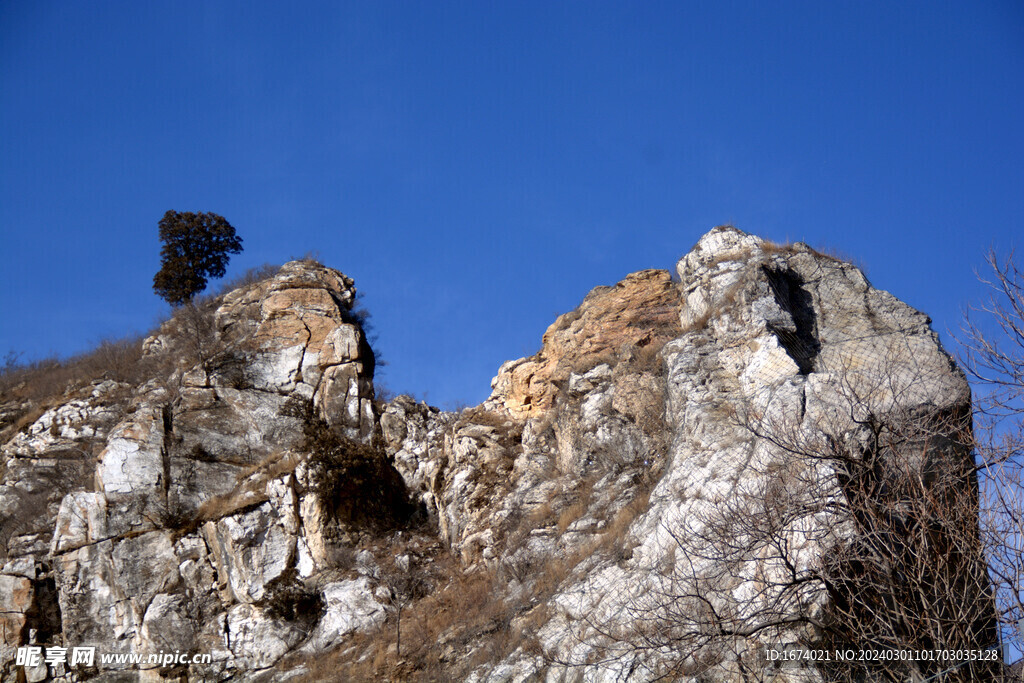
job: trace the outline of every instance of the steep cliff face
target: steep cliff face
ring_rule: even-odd
[[[316,263],[290,262],[275,276],[229,293],[213,309],[182,312],[145,343],[155,378],[137,386],[100,381],[63,398],[5,444],[0,500],[6,556],[0,575],[3,680],[70,680],[96,674],[148,678],[285,680],[353,678],[515,680],[745,679],[753,671],[774,675],[763,648],[837,641],[864,600],[839,584],[852,562],[868,573],[872,554],[893,550],[891,530],[870,516],[879,506],[910,536],[919,516],[900,476],[965,495],[959,513],[968,529],[978,501],[958,442],[970,410],[969,389],[922,315],[868,283],[857,269],[801,246],[779,247],[731,228],[715,228],[677,264],[678,282],[656,269],[632,274],[613,287],[599,287],[547,329],[539,354],[502,365],[486,402],[455,415],[403,397],[374,406],[373,355],[352,312],[353,281]],[[212,654],[210,662],[185,665],[15,666],[13,652],[27,643],[146,655],[177,650]],[[979,559],[960,550],[945,582],[964,603],[974,602],[964,637],[989,637]],[[882,618],[864,621],[881,632],[892,626]],[[828,673],[809,669],[798,674],[812,681]]]

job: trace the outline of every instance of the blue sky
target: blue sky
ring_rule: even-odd
[[[588,290],[648,267],[671,268],[705,230],[726,221],[763,236],[831,248],[865,265],[872,282],[932,315],[940,332],[957,327],[960,308],[984,293],[973,277],[987,247],[1012,247],[1024,221],[1024,6],[1017,2],[637,2],[315,2],[126,2],[2,2],[0,8],[0,353],[20,351],[30,358],[81,351],[102,338],[147,330],[167,309],[150,288],[160,260],[156,224],[166,210],[213,211],[228,217],[244,240],[245,252],[234,258],[228,274],[310,252],[354,278],[373,314],[387,385],[442,405],[483,400],[500,362],[534,352],[554,315],[574,308]]]

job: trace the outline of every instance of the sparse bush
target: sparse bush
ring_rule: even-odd
[[[111,380],[129,385],[137,385],[154,373],[152,361],[142,358],[142,336],[131,336],[122,339],[102,341],[93,349],[65,359],[49,358],[18,365],[14,354],[7,356],[10,362],[0,374],[0,440],[5,440],[30,426],[49,409],[58,405],[71,393],[83,398],[91,389],[91,384],[104,380]],[[131,395],[131,387],[107,393],[103,400],[104,405],[121,407],[125,411]]]
[[[312,625],[318,622],[326,609],[323,599],[320,593],[306,586],[299,578],[294,569],[288,569],[267,585],[265,595],[257,604],[269,618]]]
[[[416,508],[410,503],[403,479],[387,458],[386,452],[380,444],[367,444],[347,438],[329,425],[317,414],[309,401],[293,397],[282,409],[283,413],[303,420],[305,441],[302,448],[309,453],[309,489],[321,498],[331,520],[336,524],[373,529],[389,529],[409,524]]]
[[[580,519],[587,511],[589,500],[578,500],[573,503],[561,511],[558,517],[557,528],[560,534],[564,533],[572,523]]]
[[[380,583],[387,589],[387,603],[391,607],[395,623],[396,655],[401,658],[402,650],[401,646],[402,640],[402,612],[415,601],[424,597],[430,589],[430,584],[424,571],[411,564],[403,568],[396,565],[383,572]]]
[[[583,375],[599,365],[606,364],[614,368],[619,361],[618,355],[614,350],[608,349],[598,353],[594,353],[586,354],[576,358],[571,368],[571,372],[578,375]]]
[[[213,297],[220,298],[234,290],[253,285],[273,277],[280,271],[280,266],[275,264],[266,263],[250,268],[241,274],[226,281],[219,286]]]

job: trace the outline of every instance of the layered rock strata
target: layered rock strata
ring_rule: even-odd
[[[229,293],[212,307],[184,310],[145,343],[149,358],[164,374],[136,387],[101,381],[59,401],[5,444],[1,501],[6,559],[0,570],[0,613],[5,663],[26,642],[52,646],[92,645],[107,653],[209,652],[213,662],[168,670],[154,666],[107,665],[105,671],[0,664],[4,680],[71,680],[94,674],[137,681],[179,675],[198,680],[316,680],[316,659],[328,661],[336,674],[376,658],[397,662],[388,676],[412,676],[398,649],[373,650],[405,610],[453,590],[466,577],[490,577],[502,612],[470,634],[457,622],[430,636],[447,677],[478,681],[575,680],[741,680],[751,672],[821,681],[820,670],[770,671],[758,660],[765,647],[822,642],[816,623],[835,616],[834,596],[821,586],[831,558],[857,545],[863,523],[849,514],[857,489],[846,466],[876,456],[882,488],[906,469],[934,482],[970,458],[958,444],[971,403],[966,381],[939,344],[926,316],[870,285],[858,269],[799,245],[781,247],[731,228],[715,228],[678,262],[676,272],[641,270],[611,287],[598,287],[546,331],[538,354],[501,365],[486,402],[456,414],[403,397],[374,407],[372,353],[352,309],[356,289],[342,273],[308,262],[290,262],[274,276]],[[965,581],[961,598],[983,604],[984,585]],[[877,448],[880,437],[904,429],[904,446]],[[982,608],[976,632],[987,629]]]

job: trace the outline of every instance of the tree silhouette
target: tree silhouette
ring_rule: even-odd
[[[200,213],[167,211],[159,223],[159,235],[163,245],[161,252],[162,267],[154,277],[153,290],[162,298],[175,307],[191,302],[194,296],[205,289],[209,278],[218,278],[224,275],[231,254],[242,252],[242,240],[224,217],[214,213]]]

